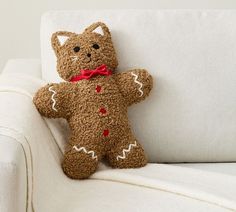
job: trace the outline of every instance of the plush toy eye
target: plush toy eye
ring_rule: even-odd
[[[74,47],[73,51],[74,49],[74,52],[79,52],[80,51],[80,47],[79,46],[75,46],[77,47]]]
[[[98,44],[93,44],[92,48],[93,47],[95,49],[99,49],[100,48]]]

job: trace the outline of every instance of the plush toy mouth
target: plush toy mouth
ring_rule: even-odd
[[[71,59],[73,63],[76,63],[79,59],[79,57],[77,56],[69,56],[73,59]],[[90,56],[88,61],[85,61],[85,63],[89,63],[93,60],[92,59]]]
[[[89,63],[93,60],[89,57],[88,60],[84,60],[84,63],[88,64]]]

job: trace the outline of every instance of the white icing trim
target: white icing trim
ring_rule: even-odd
[[[53,88],[52,90],[53,86],[50,86],[48,90],[53,93],[51,97],[52,102],[53,100],[52,109],[57,112],[58,111],[55,107],[56,103],[56,100],[54,98],[55,95],[57,94],[55,90],[54,92]]]
[[[74,149],[79,152],[82,151],[86,153],[86,154],[90,154],[92,158],[92,159],[96,159],[97,162],[98,158],[95,154],[95,152],[91,150],[92,151],[87,151],[85,147],[82,147],[78,148],[78,147],[74,145],[73,148]]]
[[[118,160],[121,159],[125,159],[126,157],[126,153],[130,152],[132,147],[136,147],[137,146],[137,142],[135,140],[134,144],[129,144],[129,145],[128,149],[123,149],[122,151],[122,155],[118,155],[116,159]]]
[[[134,82],[138,84],[139,85],[140,85],[139,89],[138,89],[140,93],[140,97],[143,96],[143,91],[142,90],[143,84],[136,79],[138,79],[138,75],[137,75],[133,72],[131,72],[132,76],[134,76],[135,77]]]

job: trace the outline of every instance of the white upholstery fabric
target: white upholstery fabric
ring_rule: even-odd
[[[50,82],[59,81],[56,69],[56,60],[50,44],[50,38],[52,33],[59,30],[64,30],[80,32],[91,23],[99,20],[105,22],[110,27],[120,64],[119,70],[125,70],[136,67],[146,67],[154,77],[154,88],[149,98],[143,102],[130,108],[130,119],[135,133],[148,154],[150,161],[155,162],[203,162],[226,161],[236,161],[236,70],[236,11],[146,11],[120,10],[112,11],[93,10],[91,11],[72,11],[48,12],[42,18],[41,33],[42,67],[43,78]]]
[[[19,141],[20,140],[16,135],[13,130],[9,133],[7,133],[5,124],[1,123],[0,128],[0,212],[25,212],[28,204],[30,206],[30,188],[29,186],[31,181],[28,172],[30,168],[26,161],[26,151],[22,145]],[[41,64],[39,59],[10,59],[7,63],[4,69],[1,74],[0,81],[0,115],[1,113],[0,119],[3,121],[11,111],[11,107],[9,107],[10,102],[3,100],[5,99],[1,97],[8,94],[9,90],[11,90],[13,85],[11,80],[17,79],[14,87],[17,85],[24,95],[28,89],[34,85],[33,77],[41,78]],[[14,109],[14,110],[18,111],[19,104],[12,103],[11,105]],[[29,83],[25,83],[25,81],[32,81],[29,87]],[[22,117],[25,116],[21,113]]]
[[[177,163],[179,164],[174,164],[172,165],[179,166],[189,168],[198,169],[204,171],[212,172],[214,173],[218,173],[222,174],[229,175],[236,177],[236,164],[234,163]]]
[[[2,74],[14,74],[27,75],[33,77],[40,78],[42,77],[41,62],[39,59],[10,59],[6,64],[2,72]]]
[[[19,143],[9,136],[4,136],[0,134],[0,212],[21,212],[25,211],[26,206],[27,202],[27,182],[26,167],[24,151],[20,143]]]

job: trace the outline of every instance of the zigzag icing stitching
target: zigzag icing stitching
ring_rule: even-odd
[[[91,155],[92,159],[94,159],[98,160],[97,156],[96,156],[94,151],[90,150],[92,151],[87,151],[85,147],[81,147],[79,148],[75,145],[72,147],[77,151],[79,152],[82,151],[87,154]]]
[[[54,96],[58,93],[55,93],[57,92],[52,89],[54,87],[52,85],[51,88],[50,86],[48,90],[53,93],[51,97],[52,102],[53,100],[52,109],[57,112],[58,111],[55,107],[56,103],[56,99],[55,101]]]
[[[143,84],[136,79],[138,79],[138,75],[133,72],[131,72],[132,76],[136,77],[134,78],[134,82],[138,84],[139,85],[140,85],[139,89],[138,89],[140,93],[140,97],[143,96],[143,91],[141,90],[143,86]]]
[[[126,157],[126,153],[130,152],[132,147],[136,147],[137,146],[137,142],[135,140],[134,144],[129,144],[129,147],[127,149],[123,149],[122,151],[122,155],[118,155],[116,159],[118,160],[121,159],[125,159]]]

